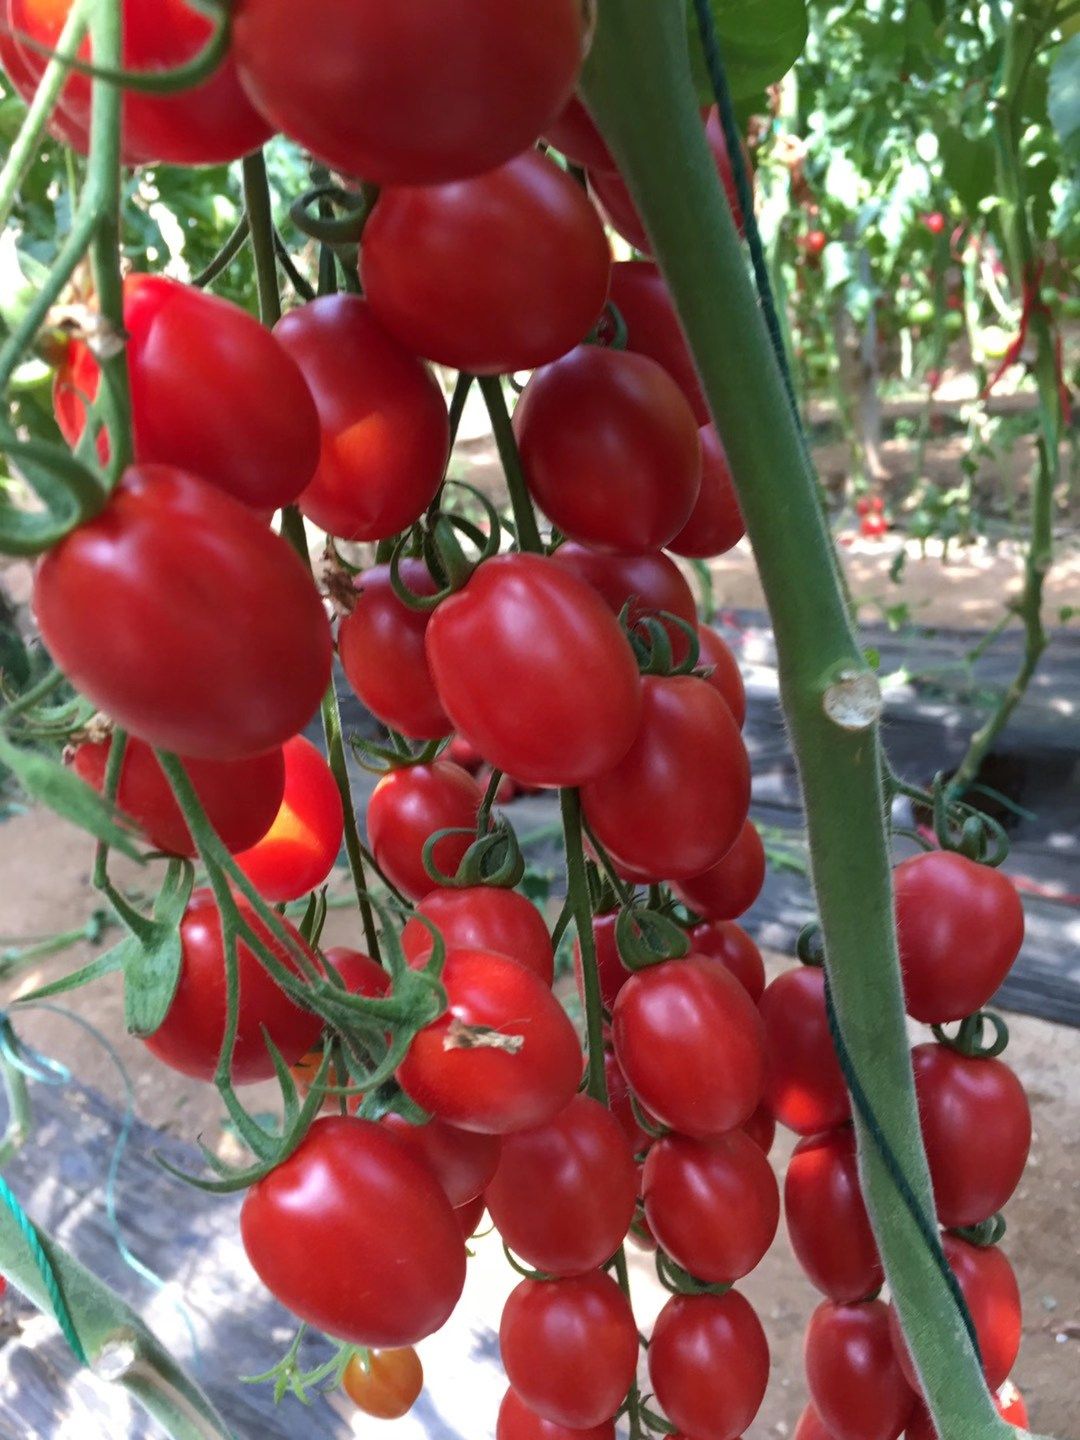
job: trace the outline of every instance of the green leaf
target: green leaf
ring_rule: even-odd
[[[1049,78],[1048,112],[1063,152],[1073,163],[1080,164],[1080,34],[1076,34],[1062,45],[1051,66]]]
[[[945,179],[969,213],[975,214],[984,198],[996,192],[994,143],[988,134],[973,138],[966,135],[958,128],[944,129],[938,138]]]
[[[179,925],[193,888],[194,868],[189,861],[171,861],[165,883],[155,903],[154,919],[126,953],[124,960],[124,997],[125,1021],[129,1031],[139,1036],[151,1034],[160,1027],[171,1004],[179,980],[182,954]]]
[[[131,834],[120,826],[111,807],[94,790],[71,771],[41,751],[29,750],[15,745],[6,737],[0,734],[0,762],[13,773],[26,793],[77,826],[131,858],[141,862],[142,857]]]
[[[80,988],[124,967],[132,948],[137,946],[137,942],[130,935],[103,954],[79,969],[55,981],[18,996],[14,1003],[21,1005],[29,1005]]]
[[[709,0],[732,97],[736,102],[764,89],[782,78],[802,53],[808,36],[807,0]],[[699,95],[708,104],[713,98],[692,0],[687,0],[692,64]]]

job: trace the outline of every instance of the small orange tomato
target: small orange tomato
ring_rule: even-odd
[[[342,1383],[343,1389],[358,1409],[376,1418],[395,1419],[403,1417],[414,1405],[423,1387],[423,1371],[421,1362],[413,1346],[395,1349],[360,1351],[351,1358],[344,1372]]]

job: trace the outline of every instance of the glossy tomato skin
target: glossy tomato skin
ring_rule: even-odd
[[[764,885],[767,866],[767,858],[758,830],[751,820],[746,819],[733,843],[716,864],[700,874],[679,881],[675,886],[676,894],[691,910],[711,920],[732,920],[744,914],[758,898]]]
[[[915,1046],[912,1057],[921,1124],[939,1220],[947,1227],[960,1228],[981,1223],[1003,1208],[1018,1186],[1028,1157],[1032,1133],[1032,1118],[1023,1086],[1010,1067],[998,1059],[968,1057],[932,1042]]]
[[[415,1349],[410,1347],[369,1351],[367,1355],[352,1354],[342,1377],[342,1388],[356,1407],[365,1413],[381,1419],[398,1419],[408,1413],[418,1398],[423,1386],[423,1369]]]
[[[32,102],[37,88],[38,72],[32,70],[28,58],[12,33],[0,29],[0,65],[14,90],[28,105]],[[46,125],[49,135],[85,153],[88,146],[88,132],[85,124],[80,125],[64,113],[62,105],[57,103]],[[10,23],[10,10],[6,3],[0,6],[0,16]]]
[[[657,1399],[668,1419],[694,1440],[735,1440],[750,1425],[763,1400],[769,1375],[769,1353],[764,1331],[753,1308],[738,1291],[732,1290],[723,1295],[678,1295],[668,1300],[657,1319],[648,1353],[650,1379]]]
[[[485,172],[533,143],[570,96],[580,67],[585,41],[582,7],[574,0],[552,0],[539,9],[525,0],[462,0],[449,9],[433,10],[421,0],[401,0],[390,8],[376,0],[322,0],[318,22],[298,49],[294,33],[295,11],[289,0],[243,0],[235,9],[234,46],[242,82],[261,113],[333,169],[378,183],[431,185]]]
[[[584,815],[600,843],[617,862],[656,881],[695,875],[715,864],[730,849],[746,819],[750,796],[750,772],[746,750],[730,711],[713,688],[696,676],[643,677],[642,710],[639,731],[627,754],[605,774],[581,787]]]
[[[220,915],[211,890],[194,891],[179,925],[182,955],[178,985],[162,1025],[142,1040],[152,1054],[175,1070],[201,1080],[213,1080],[224,1038],[227,1018],[226,967]],[[231,1077],[234,1085],[273,1078],[276,1069],[262,1032],[264,1027],[288,1065],[299,1060],[313,1045],[323,1029],[320,1017],[299,1007],[277,984],[254,953],[242,940],[235,947],[240,991],[238,1028],[232,1059]],[[280,964],[297,974],[299,965],[285,945],[269,934],[246,900],[238,896],[235,901],[245,922],[257,933]],[[297,946],[314,961],[312,954],[289,921],[281,920]]]
[[[427,764],[411,765],[387,772],[377,784],[368,805],[367,824],[371,847],[380,868],[396,887],[413,899],[422,899],[438,885],[428,874],[423,863],[423,848],[432,834],[443,828],[475,829],[483,794],[476,780],[453,762],[439,759]],[[474,836],[466,833],[445,837],[433,847],[433,858],[444,874],[453,876]]]
[[[485,376],[533,368],[555,361],[587,336],[605,306],[610,270],[609,248],[599,219],[581,188],[551,161],[531,149],[486,174],[448,185],[384,188],[364,232],[360,271],[365,292],[382,325],[406,348],[435,362]]]
[[[765,987],[765,970],[761,952],[748,934],[740,926],[728,921],[706,921],[694,927],[690,934],[691,947],[694,952],[722,961],[740,983],[754,1002],[759,1001]]]
[[[237,864],[263,897],[275,904],[296,900],[322,884],[330,874],[343,842],[344,826],[342,799],[332,772],[321,752],[306,738],[298,735],[287,741],[283,749],[285,776],[284,792],[279,809],[270,828],[254,846],[237,855]]]
[[[591,925],[603,1007],[610,1011],[620,990],[629,978],[630,972],[623,964],[619,955],[616,938],[617,912],[594,915]],[[575,940],[573,955],[575,974],[578,991],[584,1006],[585,994],[580,941]]]
[[[730,1284],[748,1274],[762,1260],[775,1235],[779,1218],[779,1192],[774,1172],[760,1147],[740,1129],[705,1141],[674,1134],[658,1139],[650,1149],[644,1165],[643,1194],[646,1219],[661,1248],[678,1264],[699,1279],[714,1284]]]
[[[831,1300],[847,1304],[870,1297],[884,1284],[884,1272],[859,1185],[854,1132],[849,1125],[804,1138],[796,1145],[785,1176],[784,1195],[785,1215],[792,1248],[808,1279]]]
[[[481,1195],[493,1176],[498,1165],[501,1147],[499,1137],[461,1130],[434,1118],[421,1125],[414,1124],[391,1112],[379,1122],[391,1131],[401,1143],[430,1168],[437,1178],[453,1208],[458,1209]]]
[[[225,163],[252,152],[270,138],[273,130],[248,102],[241,90],[232,56],[227,55],[208,80],[168,96],[128,90],[124,92],[122,118],[122,158],[126,165],[154,161],[187,166]],[[213,20],[181,0],[123,0],[123,67],[142,72],[173,70],[202,53],[213,31]],[[71,6],[70,0],[7,0],[11,27],[50,47],[55,46]],[[86,153],[91,101],[91,80],[72,73],[61,93],[64,138]],[[20,54],[27,69],[37,80],[47,64],[47,56],[21,45]],[[84,60],[91,57],[88,42],[79,51]]]
[[[383,1127],[352,1117],[326,1117],[316,1120],[296,1151],[248,1191],[240,1213],[241,1238],[250,1261],[265,1286],[296,1315],[339,1339],[374,1347],[411,1345],[440,1328],[449,1317],[464,1287],[466,1256],[458,1222],[436,1178]]]
[[[501,1355],[510,1384],[528,1407],[544,1418],[576,1431],[610,1421],[624,1400],[635,1375],[639,1344],[637,1329],[629,1302],[616,1282],[601,1270],[580,1276],[551,1281],[523,1280],[505,1302],[499,1333]]]
[[[649,1134],[639,1125],[630,1097],[629,1086],[613,1052],[609,1048],[605,1053],[605,1076],[608,1098],[608,1108],[618,1122],[630,1144],[635,1157],[650,1148],[655,1138]]]
[[[544,135],[545,141],[558,150],[575,165],[586,170],[614,171],[618,168],[607,146],[584,104],[575,93],[553,120],[548,122]]]
[[[439,739],[450,733],[452,726],[439,701],[425,653],[425,637],[431,612],[414,610],[399,599],[392,588],[389,565],[377,565],[356,578],[357,600],[351,612],[342,620],[338,632],[338,654],[348,682],[363,704],[388,726],[413,739]],[[414,594],[434,595],[436,586],[426,565],[418,558],[403,558],[399,566],[400,579]]]
[[[546,786],[577,786],[607,772],[624,757],[636,735],[641,709],[641,681],[633,653],[615,618],[588,585],[567,574],[549,558],[516,553],[483,562],[465,586],[438,606],[428,627],[427,653],[442,704],[459,732],[472,742],[488,762],[527,783]]]
[[[784,972],[767,986],[759,1006],[765,1030],[766,1068],[764,1098],[779,1122],[800,1135],[810,1135],[844,1123],[851,1115],[850,1100],[829,1031],[824,994],[824,973],[819,967],[801,966]]]
[[[585,582],[598,592],[612,611],[619,617],[627,606],[627,620],[633,625],[648,617],[666,612],[692,626],[696,623],[696,605],[688,582],[667,554],[617,555],[604,552],[571,541],[560,545],[551,557],[553,562]],[[665,624],[676,659],[682,660],[686,653],[686,641],[679,627],[669,622]]]
[[[272,336],[253,316],[227,300],[161,276],[134,274],[124,281],[124,316],[135,456],[139,463],[173,465],[194,474],[261,513],[292,503],[312,478],[319,455],[319,426],[313,398],[298,367]],[[96,397],[100,375],[87,346],[73,341],[55,381],[54,409],[65,438],[74,446],[85,428],[84,396]]]
[[[298,502],[303,513],[326,532],[344,539],[372,541],[391,537],[417,520],[431,502],[441,482],[449,447],[449,418],[439,386],[427,366],[383,328],[367,300],[354,294],[324,296],[285,315],[274,328],[274,337],[299,367],[313,395],[321,430],[321,451],[317,468]]]
[[[648,356],[663,366],[683,391],[700,426],[706,426],[711,418],[698,375],[670,294],[657,266],[647,259],[616,262],[612,268],[610,298],[622,316],[628,330],[627,349]]]
[[[741,729],[745,721],[747,703],[745,686],[738,663],[731,649],[719,634],[710,627],[699,624],[697,628],[699,647],[699,669],[707,672],[704,677],[717,690],[728,705],[737,724]]]
[[[534,1267],[554,1276],[583,1275],[606,1262],[618,1249],[633,1216],[637,1192],[637,1173],[630,1145],[618,1122],[606,1108],[587,1096],[576,1095],[562,1112],[545,1124],[505,1138],[498,1171],[486,1192],[489,1214],[509,1247]]]
[[[1018,955],[1024,936],[1024,916],[1020,897],[1013,883],[998,870],[979,864],[956,852],[931,851],[904,860],[894,872],[899,949],[908,1014],[925,1023],[942,1023],[964,1017],[984,1007],[1001,984]]]
[[[758,1106],[751,1117],[740,1128],[761,1150],[767,1156],[771,1153],[775,1138],[776,1124],[774,1117],[763,1104]]]
[[[514,425],[528,488],[540,508],[569,539],[619,553],[642,553],[660,550],[688,523],[702,483],[701,445],[692,411],[677,385],[655,361],[624,351],[583,344],[534,374],[515,409]]]
[[[696,501],[682,529],[667,542],[674,553],[688,557],[707,558],[723,554],[734,547],[745,534],[745,526],[725,449],[715,427],[711,423],[700,429],[700,440],[702,459],[701,483]]]
[[[898,1440],[912,1412],[916,1394],[905,1379],[894,1352],[890,1332],[888,1305],[878,1300],[845,1305],[826,1300],[812,1314],[804,1341],[804,1359],[811,1400],[824,1425],[839,1440]]]
[[[614,1421],[610,1420],[585,1430],[571,1430],[547,1420],[530,1410],[513,1389],[509,1389],[502,1402],[497,1421],[496,1440],[615,1440],[616,1434]]]
[[[997,1246],[979,1247],[947,1233],[941,1237],[946,1258],[956,1276],[974,1322],[987,1383],[992,1390],[999,1388],[1009,1375],[1019,1352],[1022,1330],[1020,1293],[1015,1274],[1005,1254]],[[917,1389],[918,1381],[894,1306],[890,1306],[890,1325],[897,1358],[909,1384]]]
[[[281,748],[254,757],[230,762],[184,760],[184,767],[210,823],[227,849],[235,853],[261,838],[273,823],[285,786],[285,764]],[[155,848],[169,854],[193,858],[197,850],[179,806],[150,746],[132,736],[127,738],[116,797],[117,807],[137,824]],[[112,744],[111,737],[102,742],[82,741],[71,758],[72,770],[101,794]]]
[[[801,1413],[795,1428],[793,1440],[836,1440],[819,1416],[812,1404],[808,1404]]]
[[[630,1086],[644,1107],[662,1123],[694,1138],[707,1138],[736,1128],[752,1115],[761,1097],[764,1071],[763,1032],[757,1010],[740,984],[720,961],[692,955],[638,971],[623,987],[614,1007],[612,1028],[615,1054]]]
[[[486,1204],[484,1196],[480,1195],[463,1205],[455,1208],[454,1212],[459,1224],[463,1238],[467,1241],[478,1232],[486,1214]]]
[[[549,986],[554,978],[554,954],[547,926],[538,908],[519,892],[491,886],[478,886],[459,889],[432,889],[417,906],[417,914],[426,917],[441,932],[448,951],[459,948],[483,950],[506,956],[533,971]],[[401,936],[402,947],[410,964],[421,965],[430,955],[433,943],[431,932],[420,920],[413,918],[406,923]]]
[[[241,504],[182,471],[161,466],[129,467],[101,514],[70,533],[41,560],[36,573],[33,603],[41,633],[54,660],[81,692],[123,727],[155,747],[198,759],[233,760],[271,750],[302,729],[315,711],[330,679],[330,632],[318,593],[298,556]]]
[[[441,977],[448,997],[449,1011],[419,1032],[396,1075],[407,1095],[431,1114],[461,1128],[487,1134],[505,1134],[545,1123],[570,1103],[580,1081],[583,1063],[581,1048],[571,1022],[544,982],[533,972],[505,957],[482,951],[461,949],[449,953]],[[455,1042],[455,1032],[470,1026],[486,1027],[518,1043],[514,1049],[470,1044],[466,1033]]]

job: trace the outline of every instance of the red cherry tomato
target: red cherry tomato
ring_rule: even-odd
[[[12,33],[0,28],[0,65],[15,92],[29,105],[34,97],[40,72],[32,70],[23,50]],[[88,146],[88,132],[85,124],[80,125],[63,113],[62,105],[56,104],[46,126],[49,134],[74,148],[85,152]],[[6,5],[0,5],[0,16],[10,24],[10,13]]]
[[[959,1228],[979,1224],[1000,1210],[1012,1196],[1022,1176],[1030,1148],[1032,1129],[1031,1112],[1021,1083],[1011,1068],[998,1059],[970,1058],[933,1042],[915,1046],[912,1055],[921,1124],[939,1219],[946,1227]]]
[[[614,1421],[610,1420],[585,1430],[576,1429],[571,1430],[540,1417],[529,1409],[513,1389],[509,1389],[502,1402],[497,1421],[496,1440],[615,1440],[616,1435]]]
[[[924,223],[927,229],[931,234],[936,236],[942,233],[946,224],[944,215],[940,212],[932,212],[924,215]]]
[[[628,1084],[612,1050],[605,1050],[605,1076],[608,1098],[608,1108],[620,1125],[630,1144],[635,1156],[649,1148],[655,1139],[639,1125],[631,1100]]]
[[[654,360],[623,351],[583,344],[534,374],[519,402],[513,418],[526,480],[537,505],[568,538],[603,549],[624,553],[652,552],[663,547],[689,522],[702,482],[702,452],[694,415],[677,385]]]
[[[826,1427],[815,1410],[812,1404],[807,1404],[800,1416],[795,1428],[793,1440],[837,1440]]]
[[[200,759],[233,760],[274,749],[303,728],[316,709],[330,679],[330,633],[319,596],[305,568],[289,546],[235,500],[183,472],[162,466],[130,467],[99,515],[71,532],[40,561],[36,575],[33,605],[42,636],[54,660],[76,687],[126,729],[153,746]]]
[[[437,606],[427,633],[427,653],[441,701],[454,724],[493,765],[532,785],[577,786],[609,771],[627,752],[637,731],[641,708],[641,683],[633,652],[613,616],[590,588],[548,559],[526,553],[498,557],[481,564],[464,588]]]
[[[800,238],[798,242],[809,259],[814,260],[818,259],[829,242],[827,234],[819,229],[812,229]]]
[[[795,1255],[810,1281],[831,1299],[848,1304],[872,1296],[884,1284],[884,1274],[859,1184],[853,1129],[847,1125],[802,1139],[795,1147],[785,1176],[784,1201],[788,1232]]]
[[[392,588],[389,565],[377,565],[356,579],[357,600],[351,612],[342,620],[338,633],[338,654],[348,682],[363,704],[388,726],[414,739],[440,739],[453,729],[439,701],[425,654],[425,639],[430,613],[414,610],[400,600]],[[401,580],[415,594],[434,595],[436,585],[422,559],[405,559],[399,565]]]
[[[748,934],[738,925],[725,921],[709,921],[698,925],[689,933],[693,952],[721,960],[744,988],[755,1003],[760,1000],[765,987],[765,967],[760,951]]]
[[[441,932],[447,949],[479,949],[509,957],[534,972],[550,986],[554,975],[554,955],[550,936],[541,912],[521,893],[492,886],[478,886],[459,889],[432,889],[417,906],[417,914],[425,917]],[[407,922],[401,936],[402,946],[409,964],[422,965],[430,955],[433,943],[431,932],[421,920],[414,918]]]
[[[612,611],[619,616],[629,604],[628,619],[632,625],[647,617],[666,612],[693,626],[696,622],[696,606],[689,584],[672,560],[665,554],[621,555],[608,554],[573,542],[561,544],[551,558],[554,563],[581,579],[598,592]],[[667,628],[675,657],[680,660],[686,655],[686,643],[682,630],[669,623]]]
[[[768,985],[758,1007],[764,1024],[766,1063],[764,1098],[779,1122],[802,1136],[835,1127],[851,1117],[850,1100],[829,1032],[824,995],[824,971],[814,966],[800,966],[783,973]]]
[[[404,1091],[424,1109],[458,1127],[486,1134],[504,1134],[545,1123],[568,1104],[580,1081],[583,1062],[580,1044],[565,1011],[539,976],[505,957],[477,950],[451,951],[441,976],[448,998],[448,1012],[419,1032],[396,1075]]]
[[[987,1382],[991,1389],[999,1388],[1008,1377],[1019,1352],[1022,1332],[1021,1303],[1018,1285],[1012,1267],[1004,1253],[997,1246],[977,1247],[955,1236],[943,1234],[942,1243],[946,1258],[958,1281],[974,1323]],[[890,1322],[892,1337],[898,1361],[909,1384],[918,1388],[918,1380],[901,1329],[895,1307],[890,1306]]]
[[[180,923],[181,967],[177,988],[161,1027],[142,1039],[152,1054],[175,1070],[201,1080],[213,1080],[223,1045],[227,1018],[226,964],[220,915],[211,890],[195,890]],[[248,945],[239,940],[235,949],[239,989],[239,1021],[232,1059],[231,1075],[234,1086],[274,1077],[275,1065],[265,1042],[264,1029],[287,1063],[295,1063],[312,1047],[322,1030],[321,1018],[299,1006],[281,988]],[[281,965],[298,974],[299,964],[287,946],[270,934],[245,899],[235,897],[240,914]],[[289,921],[281,920],[298,950],[314,962],[314,956]]]
[[[732,920],[745,913],[760,895],[766,875],[767,859],[759,833],[752,821],[746,819],[734,842],[714,866],[700,874],[678,882],[674,888],[678,897],[693,911],[713,920]]]
[[[707,626],[698,625],[697,629],[699,644],[699,667],[707,672],[704,677],[717,690],[728,705],[737,724],[742,728],[746,714],[746,691],[739,666],[729,646],[715,630]]]
[[[185,760],[184,768],[215,832],[230,851],[242,850],[268,832],[285,787],[285,765],[281,748],[254,757],[228,762]],[[193,857],[197,850],[179,806],[151,748],[135,737],[127,738],[116,797],[117,808],[136,823],[156,849],[175,855]],[[84,741],[75,750],[70,763],[76,774],[101,794],[112,743],[111,738],[101,742]]]
[[[427,1165],[435,1175],[453,1207],[458,1209],[481,1195],[493,1176],[498,1165],[500,1153],[500,1137],[461,1130],[436,1118],[419,1125],[411,1123],[398,1114],[385,1115],[380,1123],[391,1131],[408,1150]]]
[[[996,869],[979,864],[955,852],[931,851],[904,860],[894,872],[899,947],[908,1014],[925,1023],[941,1023],[965,1017],[984,1007],[1001,984],[1018,955],[1024,936],[1024,916],[1019,894],[1009,878]]]
[[[319,420],[304,376],[272,335],[252,315],[224,299],[161,276],[129,275],[124,283],[124,317],[135,454],[138,463],[173,465],[209,482],[260,513],[292,503],[311,479],[319,456]],[[57,420],[67,441],[74,447],[86,427],[85,398],[95,399],[101,379],[97,364],[86,345],[73,341],[57,374],[53,396]]]
[[[600,221],[581,188],[551,161],[531,149],[484,175],[450,185],[384,188],[364,232],[361,267],[364,290],[378,319],[406,348],[433,361],[477,374],[501,374],[553,362],[584,339],[605,307],[610,270],[609,248]]]
[[[847,1305],[824,1300],[811,1316],[805,1337],[804,1356],[808,1386],[813,1404],[824,1425],[839,1440],[898,1440],[915,1404],[915,1393],[905,1379],[895,1355],[890,1335],[889,1307],[878,1299]]]
[[[695,504],[682,529],[667,543],[676,554],[692,557],[707,558],[723,554],[734,547],[745,535],[745,526],[726,453],[715,427],[709,423],[700,429],[702,461],[701,485]]]
[[[745,820],[751,796],[748,756],[730,711],[714,689],[695,676],[647,677],[643,678],[641,724],[631,748],[617,764],[582,787],[582,803],[586,819],[600,844],[621,864],[654,880],[696,875],[717,862],[731,848]]]
[[[434,1175],[382,1126],[352,1117],[326,1117],[316,1120],[295,1152],[247,1191],[240,1214],[241,1237],[250,1263],[271,1293],[302,1320],[336,1337],[361,1346],[410,1346],[440,1328],[449,1317],[464,1287],[466,1256],[458,1221]]]
[[[412,1409],[423,1387],[423,1368],[413,1347],[385,1350],[370,1350],[364,1355],[355,1352],[349,1360],[342,1377],[342,1388],[356,1407],[364,1413],[383,1419],[400,1419]]]
[[[699,1279],[714,1284],[730,1284],[748,1274],[761,1261],[775,1237],[779,1216],[779,1190],[772,1168],[759,1146],[747,1135],[737,1130],[708,1140],[694,1140],[682,1135],[668,1135],[651,1146],[644,1165],[643,1194],[646,1219],[661,1248],[679,1265]]]
[[[633,1092],[650,1113],[665,1125],[699,1139],[730,1131],[750,1118],[761,1097],[764,1065],[763,1034],[757,1011],[743,988],[721,962],[693,955],[650,967],[631,976],[616,1000],[612,1025],[615,1054]]]
[[[528,1263],[555,1276],[583,1274],[606,1262],[618,1249],[633,1216],[637,1192],[637,1173],[629,1143],[615,1117],[595,1100],[577,1094],[562,1112],[541,1126],[505,1137],[499,1168],[486,1193],[489,1212],[507,1245]]]
[[[483,794],[475,779],[450,761],[438,759],[428,764],[409,765],[386,773],[377,784],[368,805],[367,824],[372,851],[381,870],[399,890],[414,899],[421,899],[438,886],[428,874],[423,863],[423,850],[430,837],[438,830],[450,828],[474,831]],[[445,875],[453,876],[474,836],[466,833],[445,836],[433,846],[433,859]]]
[[[237,864],[263,897],[277,904],[298,899],[326,881],[340,850],[344,832],[342,800],[333,773],[320,751],[303,736],[294,736],[283,748],[285,773],[284,796],[271,827],[257,843],[237,856]]]
[[[275,338],[298,365],[315,399],[323,442],[318,467],[298,502],[303,513],[327,533],[351,540],[379,540],[393,536],[417,520],[431,502],[442,480],[449,446],[449,420],[442,394],[428,367],[381,326],[372,307],[357,295],[324,296],[287,314],[274,329]]]
[[[615,934],[618,912],[595,915],[591,925],[603,1006],[610,1011],[621,988],[629,978],[630,972],[623,964],[618,952]],[[578,992],[584,1007],[585,993],[580,942],[575,940],[573,955]]]
[[[380,183],[431,185],[487,171],[533,143],[566,101],[575,84],[585,45],[583,11],[577,0],[550,0],[539,10],[525,0],[465,0],[434,12],[420,0],[398,0],[390,8],[376,0],[321,0],[318,23],[297,47],[294,28],[295,12],[288,0],[243,0],[236,8],[233,30],[235,55],[243,84],[262,113],[332,169]]]
[[[155,161],[188,166],[226,163],[253,151],[271,137],[271,128],[247,101],[240,86],[233,57],[227,54],[207,81],[168,95],[125,90],[123,98],[122,149],[124,164]],[[191,61],[203,51],[214,29],[212,20],[182,0],[122,0],[123,64],[126,69],[149,73],[171,70]],[[8,16],[12,29],[50,48],[55,47],[71,6],[71,0],[8,0]],[[91,80],[72,73],[61,92],[64,138],[86,153],[91,103]],[[44,71],[48,56],[23,45],[19,47],[23,64],[36,81]],[[92,58],[88,41],[79,51],[82,59]]]
[[[719,1297],[711,1295],[677,1295],[668,1300],[656,1321],[648,1353],[649,1374],[656,1398],[669,1420],[696,1440],[733,1440],[751,1424],[764,1398],[769,1372],[769,1351],[764,1332],[754,1308],[734,1289]]]
[[[545,142],[559,151],[572,163],[582,169],[602,171],[613,171],[617,169],[614,159],[582,101],[574,94],[558,115],[548,123],[544,135]]]
[[[479,1229],[486,1212],[485,1196],[481,1195],[459,1207],[455,1207],[454,1213],[458,1220],[463,1238],[467,1241],[475,1235]]]
[[[508,1379],[523,1402],[542,1417],[576,1431],[611,1420],[621,1405],[635,1377],[639,1345],[637,1329],[630,1304],[616,1282],[600,1270],[586,1275],[550,1281],[523,1280],[510,1295],[504,1307],[499,1333],[501,1355]]]
[[[741,1127],[744,1133],[768,1156],[774,1143],[776,1126],[774,1118],[764,1105],[759,1105],[752,1116]]]
[[[646,260],[619,261],[612,266],[610,298],[621,314],[628,330],[627,349],[648,356],[663,366],[684,392],[700,426],[707,426],[711,415],[676,311],[665,282],[656,265]]]

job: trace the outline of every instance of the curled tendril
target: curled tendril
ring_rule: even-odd
[[[977,862],[993,867],[1000,866],[1009,854],[1009,841],[1003,826],[996,820],[964,801],[950,797],[947,779],[940,773],[933,779],[932,800],[934,831],[941,849],[958,852]]]
[[[434,857],[435,848],[445,837],[475,834],[471,828],[446,828],[433,833],[425,843],[422,853],[423,864],[428,874],[441,888],[469,888],[477,886],[512,888],[520,882],[525,872],[525,862],[515,833],[510,823],[500,817],[489,832],[474,840],[467,849],[454,875],[450,876],[442,871]]]
[[[395,732],[390,732],[388,743],[384,744],[356,735],[349,735],[349,743],[358,764],[369,773],[383,775],[394,770],[420,764],[428,764],[436,759],[446,744],[445,740],[427,741],[418,749],[413,748]]]
[[[983,1059],[995,1058],[1003,1053],[1009,1042],[1009,1030],[1003,1018],[994,1011],[981,1010],[962,1020],[955,1035],[950,1036],[942,1025],[934,1025],[932,1029],[938,1043],[970,1058]],[[993,1034],[989,1042],[983,1042],[986,1025],[991,1027]]]
[[[530,1268],[521,1262],[513,1253],[504,1240],[503,1247],[505,1257],[508,1263],[515,1272],[526,1279],[541,1282],[551,1281],[557,1278],[549,1273]]]
[[[662,1139],[671,1133],[670,1129],[659,1123],[643,1109],[633,1092],[628,1092],[631,1108],[636,1122],[641,1130],[653,1139]]]
[[[292,203],[289,213],[292,223],[304,234],[322,244],[333,246],[358,244],[367,221],[378,197],[378,187],[368,185],[359,193],[350,192],[331,181],[311,187]],[[338,216],[327,216],[314,213],[311,207],[318,202],[326,200],[344,209],[344,213]]]
[[[656,909],[640,907],[632,903],[623,906],[615,922],[615,939],[619,957],[626,968],[634,972],[672,959],[682,958],[690,952],[690,942],[685,930],[670,916]]]

